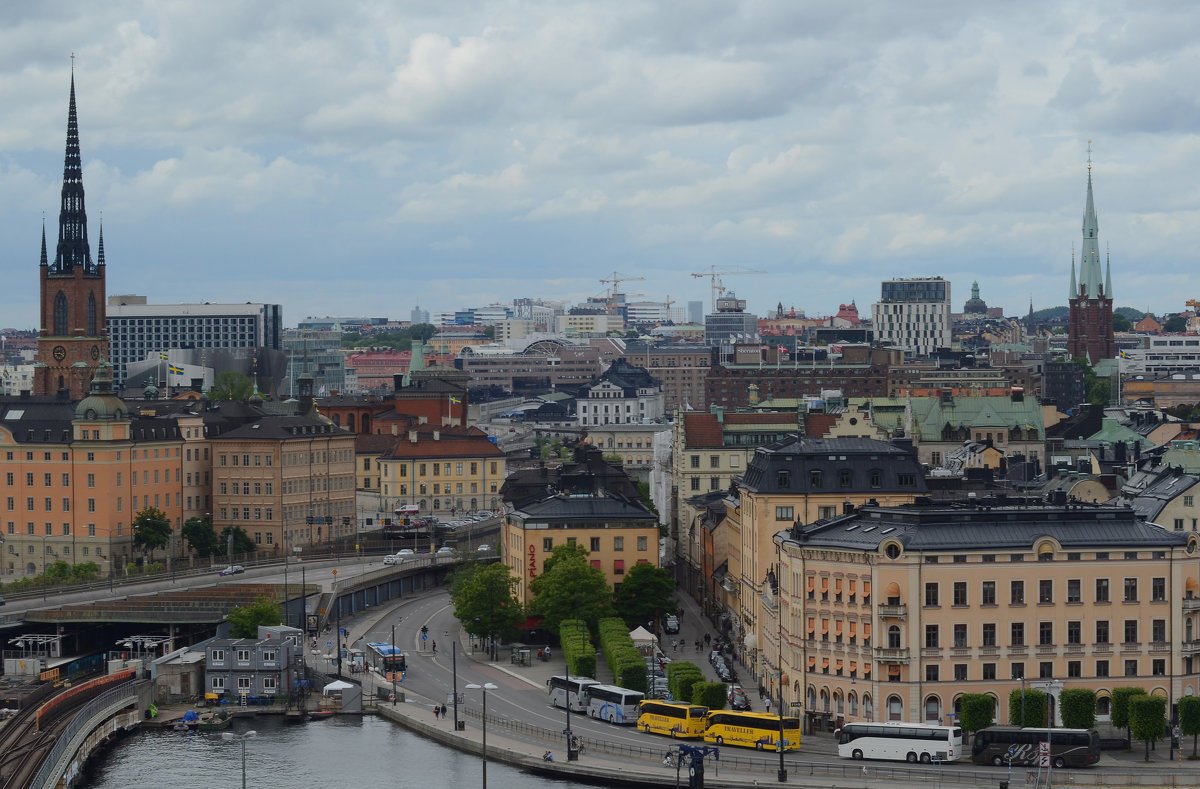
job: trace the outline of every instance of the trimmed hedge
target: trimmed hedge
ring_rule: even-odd
[[[727,686],[723,683],[719,682],[698,681],[693,684],[691,702],[706,707],[711,710],[723,710],[727,702],[728,692]]]
[[[695,664],[688,662],[674,662],[667,665],[668,688],[676,701],[692,702],[693,685],[703,680],[702,670]]]
[[[600,645],[604,652],[606,661],[614,676],[614,681],[618,686],[644,693],[648,691],[648,678],[645,659],[635,646],[624,621],[618,617],[601,618],[598,623],[598,633]]]
[[[586,677],[595,678],[596,664],[595,652],[591,644],[589,632],[585,621],[577,620],[564,620],[560,625],[559,632],[560,644],[567,662],[569,674]]]

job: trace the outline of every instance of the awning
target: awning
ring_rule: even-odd
[[[356,686],[352,684],[341,680],[336,680],[324,686],[323,691],[324,694],[350,689]]]
[[[863,580],[863,591],[862,593],[864,597],[870,596],[871,590],[871,582],[868,580]]]
[[[821,631],[822,635],[828,634],[829,630],[829,620],[825,619],[822,619],[821,627]]]
[[[837,659],[835,663],[835,671],[842,671],[843,667],[843,659]]]
[[[835,620],[834,625],[834,631],[836,636],[841,636],[843,631],[843,622],[840,620]]]
[[[822,593],[828,592],[829,586],[829,577],[821,577],[821,589]]]
[[[856,633],[856,622],[851,620],[848,624],[848,633],[851,638],[855,637]]]
[[[849,666],[849,670],[852,675],[857,671],[857,661],[850,661]]]
[[[591,566],[598,569],[602,569],[601,566],[601,560],[590,560]]]
[[[872,665],[870,662],[864,662],[863,669],[863,673],[865,677],[871,673]]]
[[[814,635],[816,626],[815,621],[815,617],[809,617],[808,620],[807,633],[810,637]]]
[[[1200,592],[1200,581],[1192,577],[1188,577],[1185,582],[1185,591],[1193,593]]]
[[[758,642],[757,633],[752,632],[745,637],[744,642],[745,648],[750,650],[757,649]]]
[[[827,669],[829,665],[831,659],[827,657],[823,657],[822,660],[822,669]]]
[[[856,579],[849,579],[848,585],[849,595],[854,597],[856,589]]]
[[[614,572],[619,571],[623,572],[625,568],[624,560],[620,559],[616,559],[614,562]]]
[[[896,598],[900,597],[900,588],[897,582],[890,582],[885,591],[885,597],[889,599],[896,597]]]
[[[843,578],[834,578],[834,589],[835,593],[841,595],[843,588]]]
[[[816,656],[810,656],[808,660],[808,666],[810,670],[815,668],[816,662]]]
[[[807,591],[811,593],[815,591],[815,577],[810,576],[807,580]]]
[[[871,635],[871,624],[868,622],[863,622],[863,636],[865,639],[869,639]]]

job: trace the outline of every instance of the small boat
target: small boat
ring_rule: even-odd
[[[309,719],[326,719],[334,716],[334,710],[317,710],[309,713]]]
[[[201,716],[197,724],[197,730],[206,732],[221,731],[230,727],[232,722],[233,716],[223,711],[204,716]]]
[[[175,732],[185,732],[189,731],[193,728],[186,723],[182,721],[177,721],[172,728]]]

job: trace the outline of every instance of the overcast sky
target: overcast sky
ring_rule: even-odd
[[[577,301],[602,293],[612,272],[645,277],[622,288],[654,300],[710,300],[709,282],[690,273],[739,268],[768,272],[723,278],[760,315],[777,303],[822,316],[853,300],[866,316],[884,278],[938,274],[951,280],[956,311],[977,278],[984,300],[1013,314],[1066,303],[1072,247],[1079,248],[1090,138],[1101,244],[1111,247],[1116,305],[1175,312],[1200,294],[1198,227],[1200,11],[1194,3],[742,2],[448,2],[437,0],[378,3],[110,2],[5,3],[0,39],[0,326],[35,327],[40,221],[45,211],[52,252],[56,233],[72,51],[93,255],[103,211],[109,294],[140,293],[155,301],[281,302],[288,326],[309,315],[408,316],[414,303],[435,311],[531,296]]]

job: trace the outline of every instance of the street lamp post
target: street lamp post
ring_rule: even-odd
[[[487,783],[487,722],[486,718],[487,704],[487,691],[497,689],[498,686],[490,682],[486,682],[481,685],[476,683],[469,683],[464,687],[468,689],[482,689],[482,746],[481,750],[482,758],[482,789],[486,789]]]
[[[242,783],[242,789],[246,789],[246,740],[256,737],[256,730],[249,730],[242,734],[237,734],[230,732],[222,732],[222,739],[229,740],[239,740],[241,743],[241,761]]]

